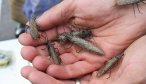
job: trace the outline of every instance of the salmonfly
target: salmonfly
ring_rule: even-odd
[[[57,65],[61,64],[61,59],[58,54],[58,51],[57,53],[53,45],[55,44],[53,44],[49,42],[48,41],[47,46],[48,50],[52,59],[55,65],[56,63]]]
[[[87,50],[95,53],[99,55],[104,55],[104,54],[103,50],[97,47],[91,43],[83,39],[76,36],[74,36],[70,34],[67,34],[65,35],[66,37],[70,42],[79,46],[82,48],[86,49]]]
[[[33,17],[32,18],[29,22],[28,31],[32,38],[35,39],[39,38],[40,36],[38,30],[39,27],[38,26],[35,21],[36,19],[37,18]]]
[[[99,70],[97,74],[97,77],[99,77],[104,74],[116,63],[121,59],[124,54],[125,53],[121,53],[120,55],[114,57],[110,60],[101,68]]]

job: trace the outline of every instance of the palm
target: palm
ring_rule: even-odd
[[[53,10],[48,11],[48,13],[52,17],[47,16],[47,11],[42,17],[41,15],[40,20],[39,18],[38,23],[42,28],[42,30],[47,30],[48,38],[49,40],[53,38],[57,35],[55,28],[53,29],[48,30],[49,28],[54,27],[54,23],[58,26],[59,32],[62,32],[64,28],[68,30],[68,26],[73,27],[81,28],[82,27],[88,27],[92,29],[93,37],[96,43],[104,50],[106,56],[100,57],[92,54],[88,52],[83,51],[79,53],[77,57],[74,56],[72,52],[68,52],[59,46],[57,46],[61,55],[61,57],[65,66],[59,66],[50,64],[44,55],[45,52],[41,50],[42,47],[38,45],[44,43],[39,41],[32,42],[34,41],[27,35],[24,35],[20,38],[21,43],[25,45],[33,46],[37,46],[36,48],[28,47],[24,47],[25,50],[22,50],[23,55],[25,59],[32,61],[33,59],[33,65],[38,69],[43,71],[47,69],[47,73],[52,76],[58,78],[64,78],[62,79],[73,78],[78,77],[91,72],[98,69],[110,58],[118,54],[128,47],[131,43],[144,34],[146,30],[145,26],[146,14],[144,10],[142,15],[137,14],[137,17],[135,17],[132,11],[129,11],[133,9],[132,8],[127,6],[127,9],[119,8],[114,6],[114,3],[109,3],[113,1],[111,0],[106,1],[104,0],[90,0],[90,4],[88,0],[84,0],[83,5],[79,4],[80,3],[82,3],[78,0],[71,1],[75,3],[79,3],[75,5],[75,6],[74,15],[73,16],[71,11],[67,13],[64,11],[70,11],[68,10],[63,11],[64,15],[60,18],[62,20],[57,20],[59,19],[52,16],[54,15],[49,13],[59,13]],[[32,53],[32,49],[34,50],[34,54],[27,56],[29,55],[25,53]],[[90,5],[91,2],[95,4],[86,8],[87,5]],[[21,38],[24,36],[28,37],[26,38],[24,42],[24,37],[22,40]],[[50,23],[46,22],[46,20],[50,20]],[[60,23],[61,21],[64,25],[59,25]],[[56,8],[56,9],[60,7],[60,5],[59,4]],[[43,21],[43,16],[44,16],[46,16],[44,20]],[[43,66],[43,68],[41,64],[45,65]],[[68,7],[71,5],[69,4],[70,5],[66,7]],[[67,0],[70,1],[72,0]],[[88,10],[89,12],[86,11]],[[38,62],[39,59],[39,64]]]
[[[84,83],[81,84],[98,84],[96,83],[103,84],[145,84],[146,74],[144,74],[145,72],[146,66],[145,68],[146,59],[145,61],[145,56],[146,54],[144,52],[146,47],[142,45],[145,45],[146,40],[146,36],[144,36],[134,42],[131,46],[126,49],[124,53],[125,54],[122,59],[109,70],[109,72],[108,72],[102,76],[98,78],[96,77],[97,73],[98,72],[94,72],[92,76],[93,77],[89,77],[90,81],[86,82],[85,81],[87,80],[81,80],[82,82],[84,81]]]
[[[144,53],[146,48],[146,46],[144,46],[146,41],[146,36],[143,36],[143,37],[134,42],[131,46],[126,49],[124,53],[125,54],[121,60],[110,69],[110,73],[107,73],[102,76],[98,78],[96,76],[97,73],[95,71],[92,76],[88,76],[80,79],[81,83],[82,84],[98,84],[96,83],[103,84],[145,84],[146,75],[145,73],[146,65],[145,67],[146,62],[145,57],[146,54]],[[47,84],[51,83],[56,84],[75,84],[75,82],[71,80],[59,80],[52,77],[42,72],[38,71],[31,67],[25,67],[22,72],[23,72],[22,75],[26,78],[27,78],[32,81],[33,84]],[[40,78],[43,78],[41,82],[40,79]]]
[[[97,78],[94,79],[89,82],[92,84],[100,83],[103,84],[144,84],[145,82],[146,74],[144,74],[145,72],[145,67],[146,69],[145,65],[146,61],[145,59],[145,55],[144,51],[146,47],[144,46],[142,45],[144,45],[146,40],[146,36],[145,36],[141,38],[132,44],[125,52],[125,54],[122,60],[121,60],[111,68],[111,73],[112,74],[108,73],[107,73],[101,77],[97,79]],[[110,78],[109,75],[109,74],[110,74]],[[109,79],[106,79],[107,78]]]

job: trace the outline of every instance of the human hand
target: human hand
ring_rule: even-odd
[[[92,76],[90,75],[84,77],[80,79],[81,84],[145,84],[146,82],[146,65],[145,67],[146,61],[145,57],[146,55],[145,51],[146,49],[146,44],[145,46],[146,40],[146,35],[145,35],[130,45],[127,50],[125,50],[124,54],[125,54],[121,60],[110,69],[111,73],[107,73],[102,76],[99,78],[96,77],[96,72],[94,72]],[[64,80],[56,79],[51,76],[50,76],[47,74],[37,70],[35,68],[29,67],[24,67],[21,72],[23,76],[32,82],[32,84],[75,84],[75,81],[71,80]],[[110,74],[110,78],[109,76]]]
[[[145,84],[146,82],[146,73],[145,75],[146,71],[145,70],[146,68],[145,63],[146,65],[146,60],[145,58],[146,54],[145,52],[146,48],[145,44],[146,40],[146,35],[142,37],[137,40],[133,43],[125,50],[124,54],[125,54],[122,60],[121,60],[116,64],[112,68],[110,71],[111,71],[111,73],[108,73],[104,74],[104,75],[97,79],[96,77],[96,73],[93,74],[95,74],[93,78],[93,80],[92,78],[89,84]],[[109,74],[110,74],[110,78],[109,75]],[[109,79],[106,79],[107,78]]]
[[[26,34],[21,35],[19,38],[20,43],[24,45],[23,49],[22,50],[22,54],[23,58],[32,62],[35,68],[39,70],[46,71],[51,76],[62,79],[74,78],[79,77],[96,70],[100,68],[100,67],[104,65],[104,63],[112,57],[117,55],[123,51],[125,49],[134,41],[138,38],[145,34],[146,28],[145,29],[146,23],[146,9],[144,5],[140,5],[143,10],[142,9],[143,14],[136,13],[136,17],[134,16],[132,6],[128,6],[120,7],[115,6],[114,0],[82,0],[65,0],[58,5],[44,13],[42,16],[37,19],[37,24],[40,26],[40,30],[42,34],[43,34],[47,33],[47,37],[49,41],[57,36],[56,28],[57,28],[59,33],[64,32],[64,29],[68,30],[75,27],[76,28],[82,28],[87,27],[91,29],[93,34],[93,37],[95,41],[100,48],[104,50],[105,54],[105,56],[100,56],[84,51],[78,53],[78,56],[74,56],[71,51],[72,51],[72,48],[68,51],[60,46],[59,44],[55,46],[59,51],[61,55],[62,61],[65,65],[62,66],[58,65],[54,65],[50,63],[45,55],[49,54],[45,51],[41,49],[47,46],[43,45],[46,41],[45,41],[42,36],[39,40],[34,40],[29,36],[31,35],[24,33]]]

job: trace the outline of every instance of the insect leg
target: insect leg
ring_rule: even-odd
[[[93,35],[91,35],[95,45],[97,46],[97,44],[94,38],[93,39]]]
[[[109,74],[107,78],[105,79],[109,79],[110,78],[112,73],[110,68],[109,70]]]
[[[41,37],[39,41],[42,42],[40,40],[42,39],[46,44],[48,41],[47,33],[45,31],[43,35],[43,33],[40,33],[40,37]]]
[[[144,14],[140,11],[140,8],[137,2],[136,6],[140,14]]]

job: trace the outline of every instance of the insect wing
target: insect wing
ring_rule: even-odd
[[[38,27],[35,21],[35,18],[33,18],[29,21],[29,25],[30,29],[29,27],[29,32],[31,36],[33,39],[37,39],[39,37],[38,28]]]

